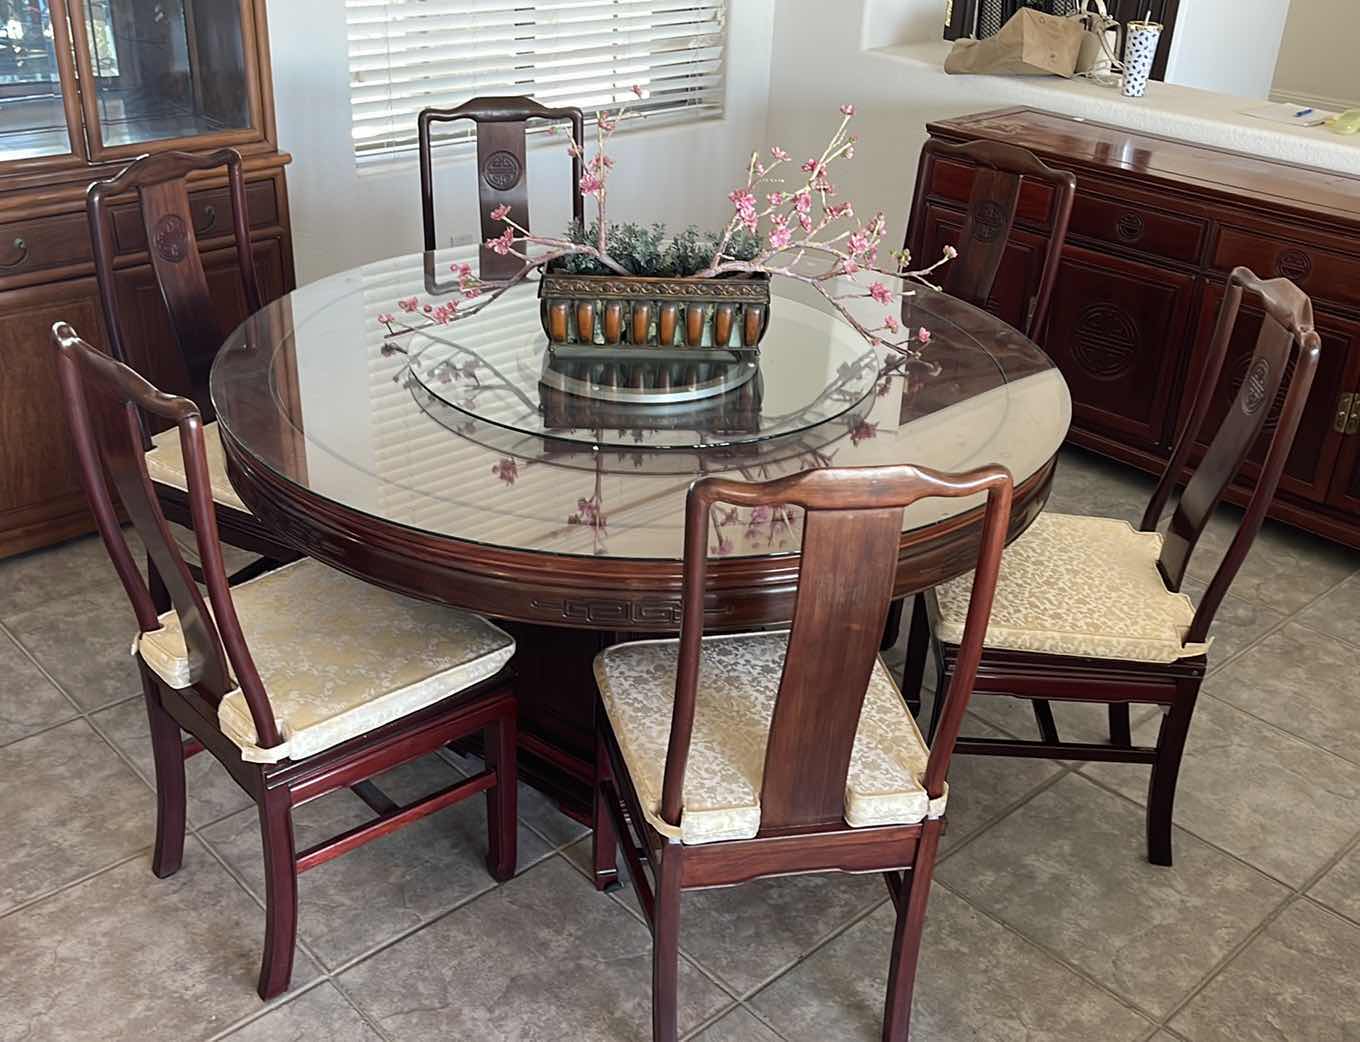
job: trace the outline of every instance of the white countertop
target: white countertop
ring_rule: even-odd
[[[981,98],[995,94],[995,106],[1028,106],[1135,130],[1342,173],[1360,175],[1360,135],[1335,135],[1324,127],[1304,128],[1277,124],[1241,114],[1240,110],[1263,102],[1157,82],[1150,83],[1145,98],[1125,99],[1117,89],[1098,86],[1083,78],[1067,80],[1054,76],[948,76],[942,66],[952,44],[946,40],[876,49],[872,54],[901,64],[904,72],[946,80],[969,81],[970,91]]]

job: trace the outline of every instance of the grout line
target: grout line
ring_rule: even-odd
[[[1137,1015],[1155,1025],[1161,1024],[1159,1017],[1097,979],[1080,967],[1075,965],[1040,941],[1027,935],[1003,919],[974,903],[965,895],[936,876],[932,882],[953,896],[979,915],[995,924],[1018,939],[1023,945],[1040,952]]]
[[[51,889],[29,897],[10,908],[0,912],[0,920],[9,917],[102,875],[149,854],[152,848],[148,845],[120,858],[112,863],[105,865]]]
[[[325,986],[329,982],[323,976],[294,989],[290,987],[284,994],[266,1003],[261,1003],[260,1007],[242,1016],[209,1038],[208,1042],[217,1042],[240,1030],[254,1022],[277,1010],[293,1004],[313,991]]]
[[[1062,765],[1059,761],[1045,761],[1058,764],[1060,768],[1053,776],[1043,781],[973,832],[965,836],[947,850],[939,853],[936,860],[937,867],[956,854],[972,845],[991,830],[1024,806],[1060,782],[1063,778],[1075,773],[1074,767]]]

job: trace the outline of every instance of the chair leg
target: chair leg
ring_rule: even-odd
[[[497,773],[497,783],[486,792],[489,845],[487,860],[488,871],[496,881],[506,881],[514,876],[517,865],[517,725],[515,716],[511,713],[501,717],[497,723],[487,729],[484,742],[487,765]]]
[[[922,692],[925,669],[930,652],[930,631],[924,594],[917,594],[914,598],[904,667],[902,689],[903,695],[913,716],[918,716],[922,705]],[[936,707],[940,701],[937,696]]]
[[[1049,701],[1042,699],[1031,699],[1032,705],[1041,740],[1046,743],[1057,744],[1060,740],[1052,707]]]
[[[151,869],[158,878],[168,878],[178,870],[182,862],[186,822],[186,792],[183,742],[179,725],[161,705],[155,683],[143,675],[145,703],[149,721],[156,780],[157,816],[156,837]]]
[[[683,847],[678,842],[667,841],[656,871],[655,917],[653,925],[653,993],[652,1000],[653,1042],[678,1042],[678,974],[681,862]]]
[[[905,601],[905,597],[891,601],[879,648],[880,652],[887,652],[895,645],[900,631]]]
[[[1157,742],[1157,753],[1150,777],[1146,826],[1149,863],[1170,867],[1173,863],[1172,840],[1173,810],[1179,771],[1198,692],[1198,683],[1181,686],[1176,703],[1165,711]]]
[[[603,892],[610,892],[621,888],[617,865],[619,837],[615,828],[612,810],[608,804],[605,783],[612,775],[608,754],[604,738],[597,730],[592,845],[593,882],[596,889]]]
[[[926,823],[912,868],[906,875],[895,927],[884,1012],[883,1042],[908,1042],[915,979],[927,904],[942,825],[942,819],[932,819]]]
[[[297,920],[297,875],[289,793],[285,790],[271,790],[261,797],[258,806],[263,844],[266,898],[266,924],[264,948],[257,991],[263,1000],[271,999],[287,990],[291,977],[295,949]]]
[[[1131,722],[1131,706],[1127,703],[1118,703],[1109,705],[1109,720],[1110,740],[1112,745],[1123,748],[1128,748],[1132,746]]]

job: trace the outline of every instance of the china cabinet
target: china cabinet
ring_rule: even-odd
[[[1194,395],[1228,275],[1237,265],[1295,281],[1313,300],[1322,349],[1317,378],[1271,512],[1278,519],[1360,548],[1360,179],[1027,109],[1009,109],[932,123],[930,135],[947,142],[988,138],[1023,145],[1054,166],[1075,172],[1079,185],[1048,323],[1035,337],[1062,371],[1074,399],[1071,442],[1154,473],[1164,467]],[[1049,227],[1052,199],[1041,185],[1027,186],[1018,203],[1017,232],[996,281],[989,309],[1017,323],[1038,280],[1033,243]],[[923,170],[924,216],[909,233],[915,255],[933,257],[944,243],[957,241],[975,171],[964,164],[940,161]],[[1244,306],[1205,428],[1215,430],[1245,378],[1262,317]],[[1242,503],[1248,495],[1273,426],[1273,419],[1227,498]]]
[[[69,447],[48,331],[55,320],[66,320],[99,347],[106,343],[84,206],[85,189],[143,153],[169,150],[206,151],[231,145],[245,157],[250,230],[264,296],[273,300],[294,286],[285,168],[291,157],[277,150],[264,0],[0,0],[0,557],[59,541],[92,528]],[[135,198],[115,209],[115,279],[124,314],[136,317],[126,335],[172,344],[169,319],[156,289]],[[190,204],[209,275],[230,286],[235,254],[225,177],[193,180]],[[229,330],[246,316],[240,293],[215,295],[219,324]]]

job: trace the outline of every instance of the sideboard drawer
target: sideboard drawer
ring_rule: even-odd
[[[930,194],[966,209],[970,201],[977,169],[975,165],[947,159],[937,159],[934,164],[930,177]],[[1017,205],[1016,218],[1022,223],[1047,229],[1050,221],[1053,192],[1047,185],[1030,180],[1023,183]]]
[[[1070,233],[1102,242],[1193,265],[1200,263],[1207,229],[1204,221],[1148,209],[1127,203],[1079,192],[1075,201],[1070,226]]]
[[[92,254],[85,215],[79,212],[0,224],[0,278],[29,274],[33,272],[91,262]]]
[[[189,200],[195,234],[199,240],[231,236],[233,221],[229,188],[223,187],[190,191]],[[141,216],[140,208],[135,202],[114,207],[113,216],[115,248],[120,254],[136,253],[147,249],[145,228]],[[279,220],[279,210],[274,181],[270,179],[247,183],[246,189],[249,227],[253,229],[275,226]]]
[[[1239,265],[1248,267],[1262,278],[1287,277],[1313,297],[1360,306],[1360,258],[1291,242],[1274,240],[1232,227],[1224,227],[1220,233],[1214,254],[1213,267],[1226,272]]]

